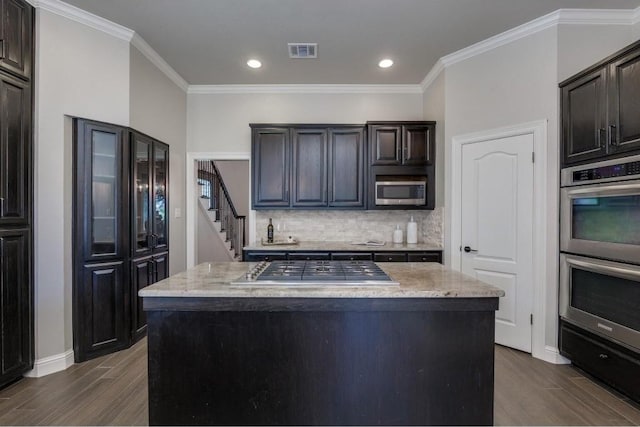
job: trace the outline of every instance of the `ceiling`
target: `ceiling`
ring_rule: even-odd
[[[639,0],[84,0],[64,0],[70,4],[134,30],[172,67],[191,85],[250,84],[419,84],[439,58],[561,8],[634,9],[640,5]],[[318,42],[318,59],[288,59],[287,42]],[[392,58],[396,64],[387,70],[377,67],[378,61],[386,57]],[[264,65],[260,70],[250,69],[245,62],[250,58],[259,58]]]

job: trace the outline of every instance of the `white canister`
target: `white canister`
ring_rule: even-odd
[[[403,243],[403,231],[400,226],[401,225],[397,225],[395,230],[393,232],[392,242],[396,244],[401,243],[399,244]]]
[[[413,216],[411,216],[410,220],[407,224],[407,244],[416,244],[418,241],[417,224],[414,220]]]

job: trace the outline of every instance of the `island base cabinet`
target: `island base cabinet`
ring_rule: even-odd
[[[151,425],[489,425],[493,423],[494,368],[494,312],[498,299],[489,299],[494,308],[475,309],[472,302],[441,298],[433,302],[434,309],[423,310],[416,301],[397,302],[352,300],[314,302],[325,307],[306,306],[302,301],[291,301],[287,309],[256,310],[260,302],[237,302],[240,308],[230,301],[203,302],[210,310],[197,311],[198,302],[189,297],[189,310],[157,309],[145,298],[148,326],[149,421]],[[402,303],[410,306],[403,312]]]

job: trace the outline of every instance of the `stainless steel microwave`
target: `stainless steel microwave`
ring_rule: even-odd
[[[375,185],[375,204],[378,206],[392,206],[397,205],[408,206],[422,206],[426,205],[426,199],[427,177],[398,177],[398,180],[391,180],[386,177],[382,180],[376,180]]]

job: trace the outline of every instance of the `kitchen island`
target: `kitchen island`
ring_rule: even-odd
[[[285,287],[233,286],[229,283],[243,276],[254,263],[212,263],[200,265],[141,290],[148,323],[149,379],[149,422],[153,425],[207,424],[212,425],[396,425],[493,424],[494,317],[502,291],[435,263],[382,263],[378,264],[399,286],[323,286]]]

